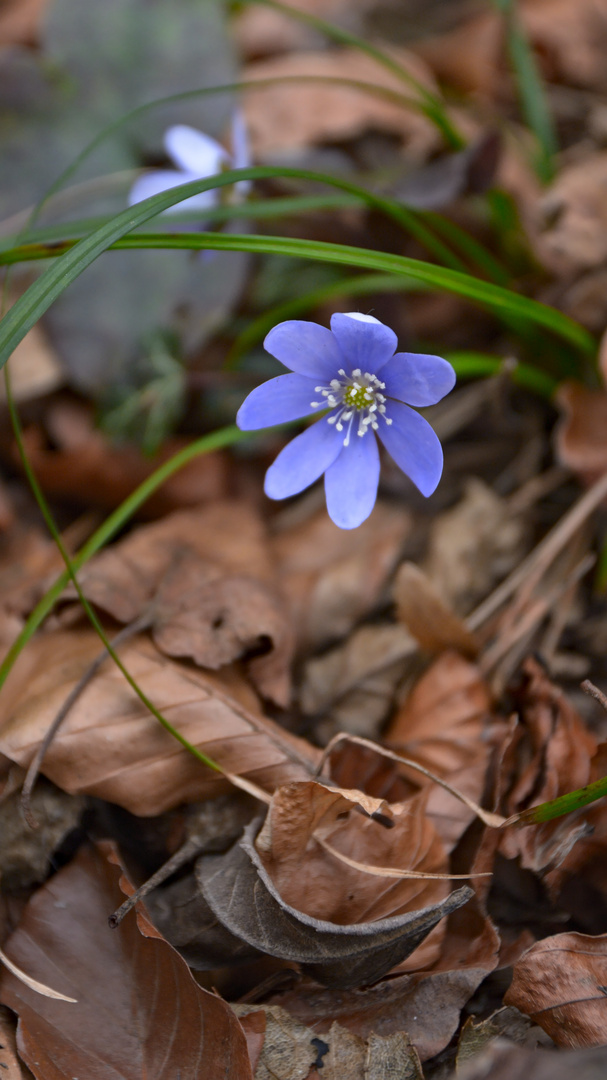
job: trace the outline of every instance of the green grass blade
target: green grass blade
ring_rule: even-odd
[[[523,825],[539,824],[559,817],[578,809],[607,795],[607,777],[604,777],[581,788],[552,800],[527,809],[516,816],[508,823],[516,826]]]
[[[516,80],[522,111],[527,124],[536,137],[539,149],[535,162],[535,169],[541,181],[548,182],[554,177],[555,171],[554,157],[558,149],[557,139],[541,76],[531,47],[518,13],[516,0],[493,0],[494,5],[503,13],[505,20],[509,55]]]
[[[39,318],[72,281],[104,251],[112,247],[133,248],[139,247],[238,250],[269,254],[289,255],[330,262],[383,273],[405,275],[439,290],[452,292],[490,308],[499,315],[515,316],[546,327],[567,340],[588,355],[594,355],[596,347],[594,339],[583,327],[556,309],[465,273],[406,257],[343,245],[284,237],[248,235],[244,236],[221,233],[127,235],[172,205],[194,194],[226,185],[244,178],[255,179],[286,175],[317,180],[344,188],[344,182],[302,170],[259,168],[229,171],[219,176],[188,183],[155,196],[125,211],[65,252],[55,265],[51,265],[13,306],[0,323],[0,367]],[[61,253],[56,250],[42,250],[33,245],[0,255],[0,262],[42,257]],[[386,208],[387,201],[391,216],[396,217],[392,203],[357,188],[369,204]],[[347,184],[348,191],[357,186]]]

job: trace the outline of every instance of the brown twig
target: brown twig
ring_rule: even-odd
[[[178,850],[112,914],[108,918],[108,923],[111,929],[116,929],[130,910],[135,907],[137,903],[203,850],[205,842],[198,837],[194,836],[186,840]]]
[[[38,822],[31,810],[32,792],[37,780],[43,760],[63,722],[82,693],[109,655],[105,648],[92,662],[70,692],[53,720],[28,768],[23,785],[21,797],[21,806],[24,817],[29,826],[33,829],[38,828]],[[122,629],[111,642],[113,648],[118,647],[137,633],[147,628],[150,623],[150,615],[148,611]]]
[[[607,712],[607,696],[594,684],[590,680],[586,679],[581,684],[581,689],[600,703],[603,709]]]

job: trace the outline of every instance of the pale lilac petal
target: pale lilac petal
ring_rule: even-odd
[[[364,436],[360,437],[353,433],[348,446],[344,446],[336,460],[327,470],[325,476],[325,489],[328,514],[336,525],[343,529],[352,529],[358,527],[370,514],[375,504],[379,479],[380,467],[379,451],[373,432],[369,431]]]
[[[236,417],[236,423],[243,430],[253,430],[284,423],[307,416],[314,412],[311,402],[319,399],[315,392],[315,380],[296,374],[285,374],[272,379],[260,385],[250,393],[241,406]]]
[[[246,122],[242,110],[236,109],[233,114],[232,119],[231,141],[232,149],[232,167],[236,169],[245,168],[251,165],[251,155]],[[252,186],[252,181],[240,181],[235,185],[235,189],[242,198],[248,193]]]
[[[335,339],[330,330],[313,322],[298,320],[289,320],[279,324],[271,330],[264,340],[264,348],[286,367],[297,373],[318,380],[320,384],[327,384],[336,377],[338,371],[343,365],[343,359]]]
[[[151,196],[156,195],[188,182],[199,178],[172,170],[154,170],[138,178],[133,185],[129,193],[128,200],[130,206],[134,205]],[[175,204],[164,212],[169,213],[177,211],[182,212],[186,210],[206,210],[215,205],[217,196],[216,191],[203,192]]]
[[[389,453],[396,463],[426,497],[431,495],[437,486],[442,473],[443,455],[439,440],[432,428],[424,418],[408,406],[397,401],[390,401],[385,414],[394,422],[389,426],[380,420],[377,433]]]
[[[280,453],[266,474],[264,488],[267,495],[274,499],[282,499],[301,492],[319,478],[335,460],[343,446],[343,434],[336,431],[335,426],[322,419],[291,441]]]
[[[392,330],[373,317],[354,313],[337,313],[331,317],[331,329],[339,345],[342,355],[342,360],[338,367],[344,367],[348,374],[359,367],[363,373],[367,372],[373,374],[392,357],[397,346],[397,336]]]
[[[426,354],[397,353],[381,368],[380,377],[385,384],[385,394],[416,407],[422,407],[435,404],[453,389],[456,379],[454,369],[449,362],[437,356]]]
[[[182,171],[193,174],[193,178],[200,178],[214,175],[221,171],[222,164],[229,162],[229,155],[223,146],[213,138],[186,125],[176,125],[171,127],[165,132],[164,139],[165,147],[169,156]]]

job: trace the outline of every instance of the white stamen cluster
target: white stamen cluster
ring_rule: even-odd
[[[320,393],[325,400],[311,402],[311,407],[337,409],[335,413],[327,417],[328,423],[335,424],[337,431],[341,432],[347,424],[344,446],[348,446],[355,418],[358,422],[357,435],[363,437],[368,429],[377,430],[379,418],[389,425],[393,422],[386,415],[386,397],[381,391],[385,389],[385,384],[372,374],[364,373],[359,368],[353,370],[351,376],[346,375],[344,368],[338,371],[339,378],[332,379],[328,386],[316,386],[315,392]]]

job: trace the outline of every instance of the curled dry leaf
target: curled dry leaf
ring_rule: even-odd
[[[500,800],[506,814],[514,814],[527,807],[551,800],[587,784],[591,777],[591,761],[597,750],[597,742],[563,692],[552,683],[536,660],[529,658],[523,666],[524,683],[518,696],[520,708],[519,718],[502,747],[497,771]],[[488,845],[497,838],[497,848],[507,859],[519,858],[522,866],[542,876],[552,896],[556,896],[563,879],[563,871],[559,868],[577,840],[588,831],[583,815],[569,815],[529,828],[510,828],[485,839]]]
[[[277,533],[270,544],[277,567],[278,579],[288,603],[296,632],[298,648],[302,651],[314,651],[347,636],[355,625],[378,604],[387,581],[397,562],[402,546],[412,530],[412,518],[408,511],[379,502],[368,520],[355,530],[340,530],[323,510],[304,523],[300,523]]]
[[[206,508],[176,512],[153,524],[141,527],[91,560],[79,575],[80,587],[91,602],[125,624],[149,613],[153,637],[160,650],[170,656],[191,658],[197,665],[215,670],[235,660],[250,657],[249,669],[253,682],[264,695],[285,706],[290,694],[291,627],[283,602],[274,586],[273,571],[262,521],[250,506],[242,502],[220,502]],[[72,585],[65,595],[75,596]]]
[[[185,439],[174,437],[165,441],[161,450],[152,457],[146,457],[134,446],[116,446],[99,430],[95,428],[92,410],[73,402],[59,401],[49,405],[45,415],[46,431],[32,425],[24,430],[23,439],[29,462],[45,492],[51,495],[61,495],[112,510],[158,467],[188,444]],[[227,485],[227,457],[216,451],[193,460],[173,476],[145,503],[140,512],[144,516],[153,517],[180,507],[192,505],[222,497]],[[12,455],[15,462],[19,461],[16,449]]]
[[[274,793],[263,828],[257,838],[256,847],[264,866],[283,902],[310,916],[343,925],[393,917],[442,900],[449,892],[449,882],[442,880],[379,878],[373,870],[415,871],[420,874],[447,874],[448,870],[444,849],[425,813],[426,793],[392,806],[359,792],[346,792],[308,782],[283,785]],[[369,873],[345,862],[327,850],[326,844],[348,860],[369,866]],[[389,828],[372,818],[356,812],[357,803],[368,813],[381,814]]]
[[[431,653],[439,653],[449,649],[454,649],[469,657],[475,657],[478,651],[478,643],[465,624],[443,600],[426,574],[416,564],[406,561],[399,568],[394,582],[393,591],[398,619],[409,631],[423,649]]]
[[[418,110],[406,108],[404,103],[393,101],[350,86],[332,85],[328,82],[307,82],[298,79],[264,87],[246,89],[243,104],[250,133],[254,156],[259,158],[278,153],[293,152],[318,144],[353,139],[370,129],[384,131],[401,137],[409,156],[418,161],[423,160],[440,144],[436,129]],[[344,48],[321,52],[308,51],[252,64],[243,70],[243,80],[287,79],[297,76],[313,76],[328,79],[346,79],[370,83],[407,98],[414,95],[397,76],[358,49]],[[404,49],[389,47],[390,55],[428,89],[434,88],[432,74],[421,59]]]
[[[445,899],[420,910],[410,908],[403,914],[346,924],[312,917],[284,901],[266,870],[254,844],[259,825],[254,823],[245,829],[244,837],[226,856],[203,856],[196,864],[197,878],[204,897],[219,923],[237,938],[266,953],[299,963],[303,969],[322,984],[345,989],[375,982],[417,947],[443,916],[466,903],[472,894],[469,888],[458,889]],[[378,878],[370,878],[377,888]],[[382,828],[377,822],[371,822],[378,829]],[[355,897],[348,897],[351,905]],[[368,904],[364,916],[368,918]]]
[[[433,662],[395,715],[385,734],[387,744],[403,755],[416,761],[441,777],[476,802],[480,802],[485,782],[485,776],[496,728],[491,715],[491,700],[489,691],[476,666],[457,653],[446,652]],[[448,849],[452,848],[475,814],[437,785],[432,785],[428,795],[427,813]],[[417,786],[425,783],[421,776],[400,765],[400,771]]]
[[[76,1005],[41,998],[5,971],[0,978],[0,999],[19,1015],[18,1052],[38,1080],[71,1080],[76,1076],[111,1075],[122,1080],[176,1076],[189,1080],[199,1077],[203,1061],[205,1073],[235,1080],[253,1080],[243,1031],[226,1002],[197,986],[184,961],[145,919],[128,918],[116,932],[108,929],[107,916],[122,900],[117,873],[97,851],[84,850],[33,896],[6,948],[12,960],[36,973],[40,980],[53,981],[77,999]]]
[[[183,802],[192,802],[216,795],[226,786],[221,775],[208,769],[177,743],[142,704],[113,663],[108,659],[73,707],[44,759],[43,772],[69,793],[87,793],[112,801],[141,816],[158,814]],[[270,792],[281,782],[309,776],[319,757],[318,751],[261,715],[249,685],[233,671],[217,677],[165,657],[148,638],[139,635],[121,649],[121,659],[147,696],[185,738],[229,772],[242,775]],[[6,684],[0,703],[0,752],[26,767],[63,701],[99,651],[99,640],[93,631],[81,630],[40,635],[22,654]]]
[[[558,1046],[574,1048],[603,1045],[607,1042],[607,936],[592,937],[576,933],[564,933],[539,941],[526,951],[514,967],[513,981],[504,999],[505,1003],[516,1007],[529,1016],[546,1031]]]
[[[607,469],[607,393],[603,390],[591,390],[579,383],[565,382],[559,386],[556,396],[556,401],[562,412],[562,418],[556,430],[556,450],[559,461],[571,469],[587,484],[593,484]]]

